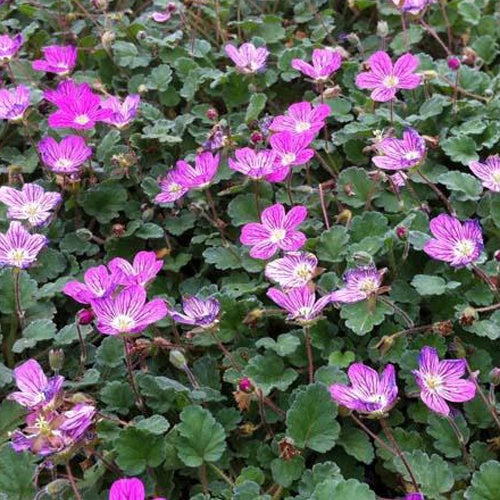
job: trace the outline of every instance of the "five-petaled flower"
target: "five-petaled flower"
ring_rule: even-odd
[[[0,61],[6,62],[10,61],[13,57],[18,51],[23,43],[23,36],[19,33],[12,37],[7,34],[3,35],[0,35]]]
[[[47,238],[40,234],[31,234],[24,228],[20,222],[16,221],[12,221],[6,233],[0,233],[0,266],[11,266],[17,268],[23,269],[28,267],[35,262],[39,253],[47,243]]]
[[[496,154],[488,157],[484,163],[474,161],[468,164],[470,169],[482,182],[483,186],[492,191],[500,193],[500,155]]]
[[[108,500],[146,500],[146,495],[144,485],[140,479],[136,478],[122,478],[114,481],[109,492]],[[166,500],[165,498],[157,497],[152,500]]]
[[[118,257],[111,260],[108,265],[109,270],[112,272],[114,281],[118,284],[127,286],[134,285],[146,286],[151,281],[152,281],[163,267],[163,261],[157,258],[155,252],[149,251],[140,251],[135,256],[132,264],[122,258]]]
[[[421,77],[414,72],[419,63],[418,58],[408,53],[399,57],[394,65],[386,52],[382,51],[378,51],[371,56],[368,61],[370,70],[357,75],[356,80],[356,85],[362,89],[373,89],[371,97],[374,101],[383,102],[392,100],[399,89],[412,89],[417,87],[421,81]]]
[[[312,65],[301,59],[292,59],[291,66],[305,75],[317,82],[323,82],[329,79],[331,75],[339,69],[342,63],[342,59],[339,53],[330,49],[314,49],[312,55]]]
[[[275,132],[282,132],[287,131],[298,134],[298,133],[309,132],[316,134],[325,126],[325,119],[329,116],[331,111],[329,106],[325,104],[321,104],[313,106],[308,102],[304,101],[290,105],[287,111],[286,115],[281,115],[274,118],[269,128]]]
[[[102,119],[103,122],[114,126],[119,129],[123,129],[132,122],[137,112],[140,100],[140,96],[137,94],[131,94],[124,99],[123,103],[116,97],[113,96],[101,102],[101,107],[106,110],[111,110],[111,115]]]
[[[265,68],[267,58],[270,52],[264,47],[257,48],[251,43],[244,43],[238,48],[233,45],[229,44],[225,46],[226,53],[235,64],[237,70],[243,73],[251,74],[263,71]]]
[[[346,385],[337,383],[330,386],[330,393],[333,399],[339,404],[357,412],[374,416],[382,416],[388,412],[396,403],[398,392],[395,375],[395,370],[393,364],[387,364],[380,376],[377,371],[370,367],[358,362],[350,365],[348,371],[348,375],[351,385]]]
[[[420,14],[427,6],[435,2],[435,0],[392,0],[393,2],[400,11],[408,13],[414,15]]]
[[[218,322],[220,310],[220,303],[216,298],[201,299],[195,296],[188,296],[183,298],[183,314],[168,306],[168,315],[176,322],[188,325],[195,325],[204,329],[208,329],[214,327]]]
[[[19,85],[12,90],[0,89],[0,118],[14,122],[22,119],[26,110],[30,104],[30,91],[25,85]]]
[[[483,249],[483,238],[480,223],[476,220],[467,220],[463,224],[456,218],[445,214],[441,214],[430,221],[430,230],[434,237],[427,242],[424,247],[424,252],[434,259],[450,263],[454,267],[460,267],[472,263],[478,259]]]
[[[171,203],[183,197],[190,189],[182,185],[178,182],[177,177],[174,170],[172,170],[166,174],[166,176],[160,179],[159,182],[160,193],[156,195],[155,202],[159,204]]]
[[[75,68],[77,57],[77,48],[71,45],[67,46],[51,45],[43,48],[44,59],[38,59],[32,62],[32,66],[34,70],[65,75],[69,74]]]
[[[97,299],[107,297],[116,289],[117,285],[115,278],[104,265],[89,268],[84,274],[84,282],[82,283],[76,280],[69,281],[63,288],[63,293],[69,296],[79,303],[86,305]]]
[[[378,291],[382,284],[382,280],[386,269],[377,270],[374,265],[369,265],[348,270],[344,273],[343,278],[345,286],[331,293],[330,295],[332,302],[341,303],[355,303],[365,300]]]
[[[82,136],[68,135],[62,139],[59,143],[52,137],[46,137],[38,143],[38,149],[43,162],[51,171],[57,174],[75,174],[79,172],[80,168],[92,155],[92,149],[86,145],[85,141]]]
[[[450,412],[450,408],[447,402],[463,402],[468,401],[474,398],[476,389],[474,382],[462,378],[466,370],[466,363],[465,359],[448,360],[449,359],[439,360],[437,350],[428,346],[424,346],[420,352],[418,369],[413,371],[417,383],[421,389],[420,396],[425,405],[435,412],[442,415],[447,416]]]
[[[231,169],[242,173],[254,180],[261,180],[274,173],[276,169],[276,153],[273,151],[264,149],[257,151],[248,147],[236,149],[234,154],[236,159],[229,158],[228,162]]]
[[[265,270],[265,277],[280,285],[283,289],[287,289],[301,287],[307,285],[314,276],[316,272],[318,261],[314,254],[306,252],[289,252],[282,258],[277,259],[267,264]]]
[[[301,232],[297,231],[296,227],[304,221],[307,215],[307,209],[303,206],[294,206],[286,215],[284,206],[280,204],[275,204],[263,210],[261,217],[261,223],[249,223],[244,226],[241,233],[240,240],[243,244],[252,246],[250,252],[250,256],[259,259],[267,259],[271,257],[280,249],[286,251],[295,251],[302,247],[306,240],[306,236]]]
[[[216,174],[219,164],[220,158],[218,154],[214,155],[210,152],[204,152],[197,155],[195,159],[195,165],[192,166],[184,160],[177,161],[176,166],[171,177],[183,187],[189,189],[204,189],[209,186]]]

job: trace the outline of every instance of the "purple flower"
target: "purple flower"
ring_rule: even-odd
[[[140,251],[135,256],[133,260],[133,264],[131,264],[123,258],[117,257],[111,260],[108,265],[109,269],[113,276],[114,281],[118,284],[127,286],[134,285],[144,286],[152,280],[153,280],[163,267],[163,261],[157,258],[155,252],[150,251]]]
[[[108,117],[103,119],[102,121],[108,124],[116,126],[118,129],[122,129],[131,123],[136,115],[140,100],[140,96],[136,93],[131,95],[127,96],[122,104],[118,98],[113,96],[101,102],[101,107],[104,109],[111,110],[112,114]]]
[[[9,228],[5,234],[0,233],[0,266],[10,266],[23,269],[29,267],[36,259],[38,254],[47,243],[47,238],[40,234],[35,234],[31,235],[19,222],[15,221],[10,223]]]
[[[362,89],[374,89],[371,94],[371,98],[375,101],[384,102],[392,100],[399,89],[412,89],[417,87],[421,81],[421,77],[414,72],[419,63],[418,58],[409,53],[405,54],[398,58],[394,66],[388,54],[383,51],[378,51],[371,56],[368,61],[370,67],[369,71],[358,74],[356,78],[356,85]]]
[[[51,211],[60,204],[62,198],[60,194],[55,192],[45,192],[41,186],[27,183],[23,185],[21,191],[10,187],[4,186],[0,187],[0,201],[6,204],[8,208],[7,217],[11,219],[22,220],[27,220],[33,226],[39,226],[45,224],[51,215]]]
[[[265,69],[266,62],[269,52],[265,47],[256,48],[252,43],[244,43],[238,48],[230,44],[226,45],[225,48],[226,53],[235,64],[237,70],[243,73],[251,74],[262,71]]]
[[[183,197],[189,190],[189,189],[183,186],[176,180],[177,178],[172,169],[164,178],[160,179],[159,184],[161,191],[155,198],[155,202],[160,204],[165,203],[170,203],[175,201]]]
[[[114,481],[111,487],[108,500],[145,500],[146,498],[144,485],[140,479],[136,478],[125,478]],[[161,497],[157,497],[152,500],[168,500]]]
[[[155,22],[160,23],[164,23],[168,21],[172,17],[172,13],[167,10],[166,10],[162,12],[156,11],[152,13],[151,17]]]
[[[265,277],[279,284],[282,288],[287,289],[302,287],[308,284],[315,274],[318,262],[317,258],[312,253],[304,252],[291,252],[286,254],[283,258],[277,259],[267,264],[265,270]]]
[[[276,155],[275,163],[277,168],[274,173],[269,174],[266,178],[269,182],[281,182],[290,174],[291,167],[306,164],[314,155],[314,150],[308,147],[314,138],[314,134],[310,132],[294,133],[287,131],[273,134],[270,139],[270,144]]]
[[[62,139],[59,144],[53,137],[45,137],[38,145],[39,152],[43,161],[49,168],[53,172],[57,174],[73,174],[78,173],[80,168],[92,155],[92,149],[86,145],[83,137],[72,135],[68,135]]]
[[[267,291],[267,295],[278,305],[289,313],[286,319],[302,324],[308,324],[318,320],[323,310],[331,301],[329,295],[325,295],[316,301],[315,292],[311,290],[309,286],[298,287],[286,291],[282,291],[276,288],[271,288]]]
[[[124,289],[115,297],[110,296],[91,301],[92,307],[97,319],[97,329],[102,333],[108,335],[118,335],[128,333],[139,333],[143,331],[150,325],[160,320],[166,316],[167,310],[165,303],[162,299],[157,298],[147,302],[146,291],[142,287],[134,285]]]
[[[8,395],[7,399],[15,401],[24,407],[30,409],[37,409],[43,407],[47,407],[53,404],[61,393],[64,377],[58,375],[48,379],[44,373],[39,363],[35,359],[30,359],[14,369],[14,377],[16,385],[19,390]]]
[[[379,168],[386,170],[400,170],[409,169],[418,165],[423,161],[426,153],[426,146],[425,141],[413,128],[408,128],[404,131],[402,139],[390,138],[384,139],[377,144],[376,147],[380,155],[372,158],[373,163]]]
[[[385,368],[380,376],[375,370],[362,363],[352,363],[348,370],[348,375],[351,385],[346,385],[337,383],[330,386],[330,393],[332,397],[338,404],[359,412],[376,416],[382,416],[387,412],[395,405],[398,393],[395,376],[395,370],[393,364],[387,364]]]
[[[343,276],[345,286],[336,291],[332,292],[330,295],[332,302],[343,303],[356,303],[367,299],[379,289],[382,283],[382,279],[386,269],[377,270],[375,266],[371,265],[348,270]]]
[[[246,147],[235,150],[235,154],[236,160],[229,158],[228,162],[231,169],[242,173],[254,180],[260,180],[273,173],[276,169],[276,153],[270,150],[262,150],[256,151],[250,148]]]
[[[403,173],[399,172],[395,172],[397,173],[387,176],[390,180],[391,185],[395,192],[399,192],[406,184],[407,176]]]
[[[413,15],[416,15],[423,11],[427,6],[435,2],[435,0],[392,0],[398,9],[404,12],[407,12]]]
[[[482,185],[488,189],[495,192],[500,192],[500,156],[497,154],[487,158],[485,163],[476,162],[476,161],[469,163],[469,167],[476,176],[483,181]]]
[[[335,72],[341,67],[342,59],[339,53],[330,49],[314,49],[312,55],[312,65],[300,59],[292,59],[291,66],[317,82],[324,82]]]
[[[175,321],[182,324],[191,325],[195,325],[205,329],[211,328],[217,324],[220,311],[220,304],[218,300],[214,298],[210,298],[203,300],[194,296],[189,296],[184,298],[183,299],[183,313],[179,313],[174,309],[168,306],[168,315]]]
[[[299,206],[293,207],[286,215],[283,205],[279,204],[275,204],[263,210],[261,217],[261,223],[250,223],[245,225],[242,229],[240,240],[243,244],[253,246],[249,253],[253,258],[262,259],[267,259],[271,257],[280,249],[286,251],[294,251],[299,249],[306,242],[306,237],[303,233],[296,231],[296,227],[304,221],[307,215],[307,209],[303,206]]]
[[[89,405],[80,403],[75,405],[71,410],[64,412],[64,421],[60,427],[60,428],[72,442],[77,442],[82,438],[87,430],[92,424],[96,411],[96,407]]]
[[[483,240],[481,227],[478,221],[474,220],[466,220],[463,225],[457,218],[445,214],[441,214],[430,221],[430,230],[434,237],[427,242],[424,247],[424,252],[434,259],[450,263],[454,267],[460,267],[471,263],[478,259],[483,249]]]
[[[464,375],[466,368],[466,362],[464,359],[450,360],[444,360],[440,361],[436,349],[426,346],[421,349],[419,360],[419,369],[412,371],[415,377],[417,383],[421,389],[420,396],[424,404],[436,413],[447,416],[450,411],[447,401],[452,402],[464,402],[474,398],[476,389],[475,384],[471,381],[460,378]]]
[[[117,286],[115,278],[104,265],[89,268],[84,274],[84,283],[74,280],[67,283],[62,290],[64,294],[69,296],[79,303],[84,304],[91,304],[93,300],[108,297],[114,291]]]
[[[172,175],[172,178],[185,188],[192,189],[203,189],[207,187],[216,175],[220,160],[219,155],[214,155],[209,152],[204,152],[196,156],[194,167],[182,160],[178,161]]]
[[[77,47],[69,45],[68,46],[51,45],[43,48],[44,59],[38,59],[32,62],[32,66],[35,71],[40,71],[65,75],[69,74],[75,68],[77,57]]]
[[[23,43],[23,37],[20,33],[11,37],[8,35],[0,35],[0,61],[6,62],[10,61],[15,54],[16,54]]]
[[[409,493],[405,495],[404,500],[425,500],[425,496],[422,493],[418,492],[412,492],[414,493]]]
[[[281,132],[288,131],[294,133],[310,132],[316,134],[325,126],[325,120],[329,115],[331,111],[329,106],[325,104],[321,104],[314,107],[308,102],[303,102],[292,104],[288,109],[286,115],[282,115],[274,118],[270,126],[271,130],[275,132]]]
[[[103,121],[111,117],[113,113],[110,109],[104,109],[99,96],[93,93],[88,84],[84,83],[80,84],[76,84],[73,80],[67,80],[60,83],[57,90],[45,91],[44,96],[46,100],[56,105],[59,109],[50,115],[48,119],[49,126],[53,128],[71,128],[79,130],[83,130],[92,129],[98,121]]]
[[[0,119],[3,119],[11,121],[17,121],[22,119],[26,110],[30,104],[30,93],[28,88],[23,85],[18,85],[14,90],[0,89]]]

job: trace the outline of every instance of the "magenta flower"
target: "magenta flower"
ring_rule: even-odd
[[[392,0],[398,9],[403,12],[408,12],[409,14],[416,15],[423,11],[427,6],[435,2],[435,0]]]
[[[11,37],[7,34],[3,35],[0,35],[0,60],[4,62],[10,61],[19,50],[23,43],[23,37],[20,33]]]
[[[103,119],[102,121],[108,124],[116,126],[118,129],[122,129],[131,123],[136,115],[140,100],[140,96],[137,94],[128,95],[122,104],[117,97],[111,97],[101,102],[101,108],[109,110],[113,113],[108,117]]]
[[[242,229],[240,240],[243,244],[253,246],[249,253],[253,258],[262,259],[267,259],[271,257],[280,249],[286,251],[294,251],[299,249],[306,242],[306,237],[303,233],[296,231],[296,227],[302,223],[307,216],[307,209],[303,206],[299,206],[293,207],[286,215],[283,205],[279,204],[275,204],[263,210],[261,217],[261,223],[250,223],[245,225]]]
[[[382,416],[388,412],[396,403],[398,392],[398,388],[396,384],[395,371],[393,364],[387,364],[385,368],[380,376],[373,368],[369,367],[362,363],[352,363],[348,370],[348,375],[351,385],[346,385],[337,383],[330,386],[330,393],[332,397],[338,404],[361,413],[368,414],[374,416]]]
[[[72,298],[77,302],[83,304],[90,304],[95,300],[108,297],[116,288],[118,284],[115,280],[115,276],[109,272],[105,265],[102,265],[90,268],[84,273],[84,283],[74,280],[67,282],[62,291],[64,294]]]
[[[291,252],[286,254],[283,258],[277,259],[267,264],[265,270],[265,277],[275,282],[285,289],[296,288],[306,286],[316,273],[318,261],[316,257],[312,253],[304,252]]]
[[[294,133],[310,132],[316,134],[325,126],[325,120],[331,112],[329,106],[325,104],[321,104],[314,107],[308,102],[299,102],[291,105],[288,109],[286,115],[282,115],[274,118],[269,128],[275,132],[283,132],[288,131]]]
[[[210,298],[203,300],[194,296],[189,296],[184,298],[183,299],[183,313],[179,313],[174,309],[168,306],[168,315],[175,321],[182,324],[191,325],[195,325],[205,329],[213,328],[217,324],[220,311],[220,302],[214,298]]]
[[[22,220],[27,220],[31,226],[40,226],[47,222],[51,215],[51,211],[59,205],[62,199],[61,194],[54,192],[45,192],[41,186],[27,183],[23,185],[22,189],[20,190],[5,186],[0,187],[0,201],[6,204],[8,208],[7,217],[11,219]]]
[[[405,495],[404,500],[425,500],[425,496],[422,493],[418,492],[412,492],[414,493],[409,493]]]
[[[30,104],[30,93],[28,88],[23,85],[19,85],[12,90],[0,89],[0,119],[3,119],[11,121],[17,121],[22,119],[26,110]]]
[[[108,267],[113,276],[113,280],[118,284],[127,286],[134,285],[144,286],[154,279],[163,267],[163,260],[157,259],[155,251],[140,251],[135,256],[132,264],[120,257],[116,257],[109,262]]]
[[[500,156],[497,154],[487,158],[485,163],[476,162],[476,161],[470,163],[469,167],[474,174],[481,180],[483,186],[492,191],[500,193]]]
[[[97,320],[97,329],[102,333],[108,335],[117,335],[129,333],[139,333],[143,331],[150,325],[164,318],[167,313],[167,308],[164,301],[160,297],[147,302],[146,291],[140,286],[135,285],[124,289],[115,297],[110,296],[90,301]]]
[[[484,246],[481,227],[478,221],[474,220],[468,220],[463,224],[456,218],[445,214],[441,214],[430,221],[430,230],[434,237],[427,242],[424,247],[424,252],[434,259],[450,263],[454,267],[460,267],[471,263],[478,259]]]
[[[159,186],[161,191],[155,198],[155,202],[160,204],[167,203],[171,203],[183,197],[189,190],[189,188],[183,186],[177,181],[177,177],[174,170],[168,172],[166,176],[159,181]]]
[[[43,48],[44,59],[38,59],[32,62],[32,66],[35,71],[40,71],[65,75],[69,74],[75,68],[77,57],[77,47],[69,45],[68,46],[51,45]]]
[[[314,138],[314,134],[310,132],[294,133],[287,131],[273,134],[270,139],[270,144],[276,155],[275,163],[276,167],[276,171],[270,174],[265,178],[270,182],[281,182],[290,174],[291,167],[303,165],[309,161],[314,155],[314,150],[308,147]]]
[[[82,438],[87,430],[92,424],[96,411],[96,407],[89,405],[80,403],[75,405],[72,409],[63,413],[64,417],[64,421],[60,427],[60,428],[72,442],[77,442]]]
[[[336,291],[332,292],[330,295],[332,302],[341,303],[355,303],[365,300],[375,293],[381,286],[384,273],[387,269],[377,270],[375,266],[371,265],[348,270],[343,276],[345,286]]]
[[[374,89],[371,94],[371,98],[375,101],[384,102],[392,100],[399,89],[412,89],[417,87],[421,81],[421,77],[414,72],[419,63],[418,58],[409,53],[405,54],[398,58],[394,66],[388,54],[383,51],[378,51],[371,56],[368,61],[370,67],[369,71],[358,74],[356,78],[356,85],[362,89]]]
[[[92,155],[92,149],[85,144],[85,140],[81,136],[69,135],[62,139],[59,144],[53,137],[45,137],[38,145],[38,149],[42,160],[51,171],[57,174],[74,174],[78,173],[80,168]]]
[[[182,160],[178,161],[176,164],[172,178],[185,188],[192,189],[204,189],[208,186],[215,176],[219,165],[220,157],[209,152],[204,152],[196,156],[194,167]]]
[[[330,49],[314,49],[312,55],[312,65],[300,59],[292,59],[291,66],[317,82],[323,82],[329,79],[331,75],[339,69],[342,63],[342,59],[339,53]]]
[[[92,129],[98,121],[103,121],[111,117],[112,113],[111,109],[103,109],[100,97],[92,91],[87,83],[77,84],[70,79],[60,83],[57,90],[45,91],[44,96],[46,100],[56,105],[59,109],[50,115],[48,119],[49,126],[53,128],[72,128],[78,130],[83,130]]]
[[[29,267],[32,263],[36,261],[38,254],[47,243],[47,238],[40,234],[30,234],[19,222],[15,221],[10,223],[9,228],[5,234],[0,233],[0,266],[10,266],[23,269]]]
[[[376,145],[379,155],[372,158],[373,163],[379,168],[386,170],[402,170],[409,169],[418,165],[424,160],[426,153],[426,146],[425,141],[413,128],[408,128],[404,131],[402,139],[390,138],[385,138]]]
[[[405,174],[398,171],[394,174],[389,175],[388,177],[390,180],[391,185],[395,192],[399,192],[406,184],[407,177]]]
[[[140,479],[136,478],[125,478],[114,481],[111,487],[108,500],[145,500],[146,498],[144,485]],[[167,500],[164,498],[157,497],[152,500]]]
[[[236,160],[229,158],[228,162],[231,169],[242,173],[254,180],[261,180],[267,176],[275,172],[276,168],[276,153],[269,150],[262,150],[256,151],[250,148],[246,147],[235,150],[235,154]]]
[[[319,319],[323,310],[331,301],[329,295],[325,295],[316,301],[315,292],[308,286],[305,286],[297,288],[293,288],[286,291],[282,291],[276,288],[270,288],[267,292],[267,296],[273,300],[278,305],[289,313],[287,317],[288,321],[293,321],[300,324],[309,324]]]
[[[30,359],[14,369],[14,377],[16,385],[19,390],[8,395],[7,399],[15,401],[24,407],[30,409],[36,409],[53,405],[60,395],[62,387],[64,381],[64,377],[58,375],[48,379],[44,373],[39,363],[35,359]]]
[[[244,43],[238,48],[230,44],[226,45],[225,48],[226,53],[235,64],[237,70],[243,73],[251,74],[263,71],[265,68],[267,58],[270,52],[264,47],[257,48],[251,43]]]
[[[419,360],[419,369],[411,371],[415,377],[417,383],[421,389],[420,397],[425,405],[433,411],[446,417],[450,411],[447,401],[452,402],[464,402],[474,398],[476,389],[475,384],[471,381],[460,378],[464,375],[466,368],[466,363],[465,359],[450,360],[444,360],[440,361],[436,349],[426,346],[421,349]]]

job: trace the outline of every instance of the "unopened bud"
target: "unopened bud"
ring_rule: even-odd
[[[383,336],[381,340],[377,343],[375,347],[378,349],[379,353],[383,356],[389,352],[393,346],[394,345],[395,337],[392,335],[386,336],[388,335],[384,336]]]
[[[251,380],[247,377],[245,377],[239,381],[238,386],[239,390],[245,392],[245,393],[249,393],[253,392],[255,388]]]
[[[138,32],[136,36],[138,40],[142,40],[146,39],[147,35],[148,34],[144,31],[142,30]]]
[[[377,24],[377,35],[382,38],[386,38],[389,32],[389,30],[388,23],[385,21],[379,21]]]
[[[217,120],[218,116],[219,116],[218,111],[214,108],[209,108],[206,112],[206,114],[205,115],[207,119],[212,120]]]
[[[454,337],[454,338],[450,345],[450,350],[451,352],[455,353],[457,358],[465,358],[467,353],[465,347],[463,343],[459,337]]]
[[[448,66],[451,70],[456,71],[460,68],[461,64],[459,58],[458,58],[454,56],[452,57],[450,57],[447,62],[448,64]]]
[[[358,266],[368,266],[373,264],[373,259],[371,255],[366,252],[362,251],[358,251],[353,254],[353,259]]]
[[[460,324],[464,326],[469,326],[473,324],[478,318],[479,316],[475,308],[468,306],[461,313],[459,319]]]
[[[260,132],[256,131],[252,132],[252,133],[250,138],[252,143],[256,144],[262,142],[263,138],[262,134]]]
[[[108,0],[92,0],[92,4],[94,7],[95,8],[99,10],[106,10],[108,6]]]
[[[432,70],[425,70],[420,73],[425,81],[429,81],[434,79],[437,78],[438,75],[436,71]]]
[[[498,262],[500,262],[500,250],[496,250],[494,254],[494,259]]]
[[[64,493],[69,490],[71,486],[70,481],[65,479],[56,479],[45,486],[44,491],[52,498],[58,498]]]
[[[500,368],[498,367],[494,367],[490,372],[489,376],[490,378],[490,382],[495,386],[500,385]]]
[[[444,320],[446,321],[437,322],[433,324],[433,331],[443,336],[447,336],[453,333],[453,323],[449,320]]]
[[[137,91],[139,94],[143,94],[147,92],[148,91],[148,87],[144,84],[140,84],[137,89]]]
[[[477,59],[477,54],[474,50],[469,47],[465,47],[463,51],[463,63],[470,66],[474,66],[475,63]]]
[[[344,209],[337,215],[336,219],[337,223],[346,225],[349,224],[349,223],[352,218],[352,212],[348,209]]]
[[[111,45],[114,41],[116,37],[114,33],[111,31],[106,31],[101,37],[101,41],[104,46],[107,47],[111,46]]]
[[[169,356],[169,360],[172,365],[179,369],[183,370],[186,368],[187,364],[184,354],[179,350],[175,349],[170,351]]]
[[[353,33],[349,33],[346,37],[347,40],[350,44],[355,45],[360,45],[360,40],[357,34]]]
[[[407,239],[408,235],[408,229],[404,226],[398,226],[396,229],[396,234],[399,239],[404,241]]]
[[[94,318],[94,314],[92,310],[90,309],[82,309],[77,312],[76,317],[78,324],[82,325],[86,325],[90,324],[93,320]]]
[[[123,237],[125,234],[125,228],[123,224],[121,224],[117,223],[112,226],[112,234],[117,237]]]
[[[49,363],[50,367],[53,371],[57,373],[62,369],[64,362],[64,353],[62,349],[50,349],[49,352]]]
[[[93,235],[91,231],[86,228],[79,228],[78,230],[77,228],[76,234],[79,239],[86,242],[91,240],[93,237]]]
[[[340,95],[341,91],[341,90],[340,86],[336,85],[337,86],[326,88],[323,92],[323,97],[326,99],[332,99],[336,98]]]
[[[148,222],[152,220],[154,216],[154,209],[152,208],[148,208],[142,212],[141,217],[144,222]]]
[[[243,324],[248,325],[253,325],[257,323],[261,320],[264,315],[264,310],[259,308],[257,308],[248,312],[244,319],[243,320]]]
[[[488,98],[493,97],[494,93],[493,89],[489,88],[484,91],[485,98],[486,97]]]
[[[176,10],[177,6],[175,2],[169,2],[167,5],[167,11],[172,12],[174,12]]]

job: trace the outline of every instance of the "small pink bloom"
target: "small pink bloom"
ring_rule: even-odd
[[[32,66],[35,71],[41,71],[63,75],[69,74],[75,68],[77,57],[77,48],[74,46],[67,46],[51,45],[44,48],[43,47],[44,59],[39,59],[32,62]]]
[[[110,490],[108,500],[145,500],[146,498],[145,488],[141,480],[137,478],[125,478],[114,481]],[[152,500],[167,500],[164,498],[156,497]]]
[[[168,11],[155,11],[151,16],[151,17],[155,22],[160,23],[164,23],[171,19],[172,15],[172,13]]]
[[[171,178],[187,189],[205,189],[212,181],[216,174],[219,165],[220,157],[209,152],[204,152],[196,156],[194,167],[183,160],[178,161]]]
[[[318,82],[326,81],[335,72],[341,67],[342,59],[338,52],[328,49],[314,49],[312,56],[312,65],[300,59],[293,59],[291,63],[293,68],[301,72],[315,81]]]
[[[358,74],[356,78],[356,85],[362,89],[374,89],[371,94],[371,98],[375,101],[384,102],[392,100],[399,89],[412,89],[417,87],[421,81],[421,77],[414,72],[419,63],[418,58],[409,53],[405,54],[398,58],[394,66],[388,54],[383,51],[378,51],[371,56],[368,61],[370,67],[369,71]]]
[[[304,252],[289,252],[283,258],[277,259],[267,264],[265,270],[265,277],[275,282],[285,289],[302,287],[308,284],[315,274],[318,262],[317,258],[312,253]]]
[[[116,97],[111,97],[101,102],[101,108],[112,111],[112,115],[102,120],[105,123],[116,126],[118,129],[122,129],[131,123],[136,115],[140,100],[140,96],[137,94],[133,94],[126,97],[123,103]]]
[[[291,105],[288,109],[286,115],[275,117],[270,125],[270,129],[275,132],[281,132],[288,131],[294,133],[310,132],[316,134],[324,127],[326,118],[330,115],[330,107],[324,103],[313,107],[309,102],[299,102]]]
[[[435,0],[392,0],[396,7],[403,12],[407,12],[410,14],[415,15],[419,14],[429,5],[435,2]]]
[[[307,215],[307,209],[303,206],[299,206],[293,207],[286,215],[283,205],[276,204],[263,210],[261,217],[261,223],[249,223],[244,226],[241,233],[240,240],[243,244],[253,246],[249,253],[253,258],[262,259],[267,259],[271,257],[280,249],[286,251],[294,251],[299,249],[306,242],[306,237],[303,233],[296,231],[296,227],[304,221]]]
[[[30,104],[30,93],[28,88],[23,85],[19,85],[12,90],[0,89],[0,119],[3,119],[11,121],[17,121],[22,119],[26,110]]]
[[[469,163],[470,170],[482,181],[482,185],[491,191],[500,193],[500,157],[497,153],[496,155],[490,156],[486,159],[485,163],[481,163],[476,161]]]
[[[19,33],[12,37],[6,34],[4,35],[0,35],[0,60],[6,62],[10,61],[13,57],[19,50],[23,43],[23,36]]]
[[[341,303],[355,303],[365,300],[375,293],[381,286],[384,273],[387,269],[378,270],[372,265],[368,266],[351,269],[344,273],[343,278],[345,286],[331,293],[331,298],[332,302]]]
[[[9,228],[5,234],[0,233],[0,266],[9,266],[23,269],[28,267],[35,262],[39,253],[47,243],[47,238],[40,234],[30,234],[17,220],[10,223]]]
[[[161,191],[155,198],[155,202],[159,204],[171,203],[183,197],[189,190],[189,188],[183,186],[176,180],[176,176],[174,173],[174,169],[173,171],[168,172],[166,176],[159,181],[159,186]]]
[[[117,286],[113,275],[109,273],[108,269],[103,265],[89,268],[84,274],[84,283],[74,280],[68,282],[63,289],[63,293],[69,296],[81,304],[91,304],[92,300],[107,297],[114,291]]]
[[[109,262],[108,267],[111,272],[116,283],[124,286],[137,285],[144,286],[154,279],[163,266],[163,261],[157,258],[155,252],[149,251],[140,251],[135,256],[132,264],[120,257],[116,257]]]
[[[248,74],[256,73],[264,70],[269,52],[266,48],[262,47],[257,48],[251,43],[244,43],[238,48],[230,44],[226,45],[225,48],[226,53],[235,64],[238,71]]]
[[[168,306],[168,315],[175,321],[182,324],[191,325],[195,325],[205,329],[214,327],[218,322],[220,310],[220,302],[214,298],[209,298],[204,300],[194,296],[188,296],[183,299],[183,314]]]
[[[268,150],[262,150],[256,151],[253,149],[246,147],[235,151],[236,160],[229,158],[228,162],[231,169],[242,173],[254,180],[261,180],[276,171],[276,156],[275,152]]]
[[[45,137],[38,145],[38,149],[40,153],[42,160],[51,171],[57,174],[74,174],[78,173],[80,168],[92,155],[92,149],[85,144],[85,140],[80,136],[68,135],[62,139],[59,144],[53,137]]]

